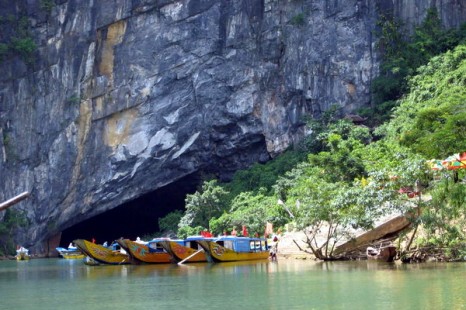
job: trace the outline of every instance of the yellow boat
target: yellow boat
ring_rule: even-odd
[[[83,239],[77,239],[72,242],[84,253],[96,261],[105,264],[112,264],[116,265],[121,264],[129,264],[130,262],[128,254],[121,252],[113,246],[109,248],[98,244],[93,243]]]
[[[213,262],[221,262],[238,261],[255,260],[268,259],[269,255],[269,252],[266,239],[260,238],[241,237],[231,236],[224,236],[211,240],[199,240],[198,242],[204,249],[208,255],[208,259]]]
[[[136,264],[141,262],[146,263],[172,263],[173,261],[171,256],[168,252],[163,249],[159,243],[160,240],[166,240],[164,239],[154,239],[148,242],[138,242],[132,241],[128,239],[119,239],[117,241],[120,246],[127,251],[131,258],[131,262]]]
[[[80,253],[64,253],[62,254],[61,254],[63,258],[68,259],[82,259],[87,255]]]
[[[87,255],[85,255],[76,247],[71,244],[67,247],[69,248],[57,247],[56,249],[63,258],[68,259],[82,259]]]
[[[205,251],[200,245],[197,241],[202,240],[206,240],[206,238],[199,236],[192,236],[182,240],[164,240],[160,241],[161,246],[171,255],[176,262],[207,262],[207,257]]]
[[[30,259],[29,252],[29,250],[21,246],[16,251],[16,256],[15,256],[18,261],[25,261]]]

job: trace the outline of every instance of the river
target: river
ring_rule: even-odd
[[[0,261],[0,309],[198,309],[244,310],[251,309],[459,309],[466,309],[466,263],[429,263],[413,265],[362,261],[356,262],[319,262],[285,259],[276,262],[260,261],[215,264],[155,265],[86,266],[79,260],[53,259],[32,259],[28,262]]]

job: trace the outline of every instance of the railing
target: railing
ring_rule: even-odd
[[[29,196],[29,192],[24,192],[20,194],[0,204],[0,211],[6,210],[8,208],[21,201],[25,199]]]

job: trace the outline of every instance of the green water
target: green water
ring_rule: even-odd
[[[323,263],[295,260],[287,260],[221,264],[161,265],[86,266],[79,260],[51,259],[34,259],[27,262],[0,261],[0,309],[220,309],[224,310],[233,309],[400,309],[466,309],[466,263],[405,265],[367,262],[341,262]]]

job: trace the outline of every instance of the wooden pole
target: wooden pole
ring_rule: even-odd
[[[0,204],[0,211],[6,210],[6,209],[23,200],[29,196],[29,192],[24,192],[20,194]]]
[[[191,258],[202,251],[204,250],[202,249],[201,249],[197,251],[191,255],[182,260],[183,261],[178,262],[178,265],[182,265],[183,263]]]

